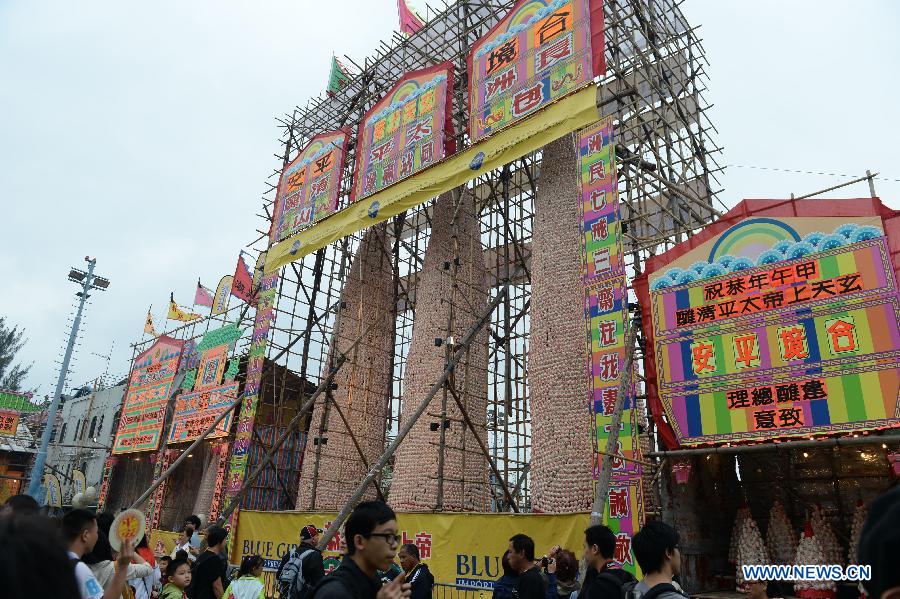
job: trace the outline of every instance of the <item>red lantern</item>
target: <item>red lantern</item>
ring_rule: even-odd
[[[900,452],[892,452],[887,454],[888,461],[892,466],[892,472],[895,477],[900,477]]]
[[[675,475],[676,483],[682,485],[686,484],[689,481],[692,468],[692,462],[688,459],[675,461],[673,464],[672,469]]]

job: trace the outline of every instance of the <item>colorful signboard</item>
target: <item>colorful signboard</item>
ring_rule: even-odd
[[[31,403],[32,393],[15,391],[4,389],[0,389],[0,435],[11,436],[15,436],[21,415],[37,412],[41,410],[41,406]]]
[[[285,168],[280,176],[270,236],[271,242],[281,241],[303,228],[321,220],[337,210],[341,178],[344,166],[349,136],[346,130],[337,130],[315,136]]]
[[[200,437],[203,433],[221,414],[225,409],[230,413],[220,421],[216,428],[207,438],[225,437],[229,432],[232,418],[231,409],[238,396],[238,383],[233,381],[233,375],[223,384],[228,357],[236,341],[240,338],[241,331],[234,323],[218,329],[208,331],[197,346],[200,357],[198,369],[194,377],[193,392],[184,393],[176,399],[174,415],[168,439],[169,443],[178,443],[192,441]],[[189,380],[188,374],[185,380]]]
[[[594,456],[593,481],[599,480],[603,458],[607,451],[614,412],[625,371],[625,350],[628,303],[618,198],[612,120],[606,118],[578,133],[579,210],[582,233],[582,281],[584,288],[590,402],[593,425]],[[640,572],[631,547],[631,539],[643,523],[643,496],[638,433],[633,406],[633,387],[629,385],[626,389],[617,443],[612,452],[610,485],[603,520],[617,536],[615,560],[625,569],[639,576]]]
[[[453,82],[453,66],[450,61],[437,66],[408,73],[391,89],[385,97],[369,109],[360,123],[357,142],[355,178],[352,198],[356,201],[371,195],[436,163],[455,151],[455,143],[452,137],[451,113]]]
[[[898,398],[900,383],[900,301],[888,242],[877,219],[748,218],[716,235],[691,252],[691,265],[685,259],[649,274],[649,302],[658,395],[678,442],[689,445],[877,429],[900,425]]]
[[[32,393],[26,393],[4,389],[0,389],[0,409],[12,410],[18,412],[33,412],[40,411],[41,407],[31,402]]]
[[[519,0],[506,16],[473,45],[468,57],[470,122],[469,131],[472,142],[477,142],[508,125],[531,114],[550,103],[584,86],[605,72],[602,6],[600,0]]]
[[[184,341],[160,335],[150,347],[135,358],[112,451],[113,454],[120,454],[153,450],[157,449],[163,428],[167,404],[182,353]]]
[[[225,509],[239,493],[245,477],[248,464],[248,458],[259,399],[269,331],[275,316],[274,305],[278,286],[279,276],[278,271],[262,276],[259,288],[257,309],[249,351],[242,405],[239,413],[236,433],[226,479],[222,505]],[[232,514],[232,525],[236,524],[237,509]]]
[[[15,410],[0,409],[0,435],[9,436],[15,436],[16,434],[19,421],[19,412]]]

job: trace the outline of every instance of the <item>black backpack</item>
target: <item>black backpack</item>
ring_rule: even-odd
[[[309,583],[304,579],[303,572],[303,562],[304,558],[313,553],[314,549],[298,547],[290,556],[279,572],[277,578],[281,599],[302,599],[307,596],[311,589]]]

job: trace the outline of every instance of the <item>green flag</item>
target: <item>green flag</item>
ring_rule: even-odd
[[[336,57],[333,57],[332,64],[327,87],[327,93],[332,95],[340,91],[350,83],[350,77],[346,70]]]

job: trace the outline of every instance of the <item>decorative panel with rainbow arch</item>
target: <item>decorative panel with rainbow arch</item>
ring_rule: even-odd
[[[602,3],[598,0],[520,0],[507,15],[474,44],[468,56],[470,131],[471,141],[476,142],[582,87],[605,72]]]
[[[352,196],[354,201],[367,197],[438,162],[455,151],[451,119],[453,79],[453,64],[448,61],[437,66],[408,73],[378,102],[368,110],[360,123],[357,143],[355,177]]]
[[[657,259],[638,286],[650,330],[652,364],[647,365],[655,380],[654,393],[679,444],[696,445],[900,427],[900,302],[890,244],[880,217],[780,217],[762,215],[710,226],[720,232],[687,242]]]
[[[341,177],[344,165],[349,134],[344,129],[316,135],[285,168],[280,176],[273,220],[270,232],[270,241],[274,243],[289,237],[298,231],[323,219],[337,210]]]

